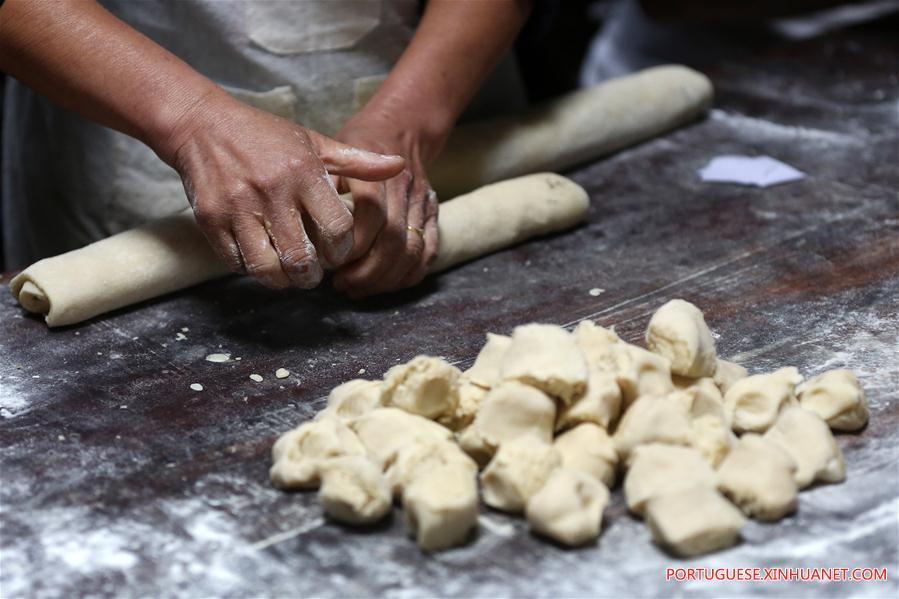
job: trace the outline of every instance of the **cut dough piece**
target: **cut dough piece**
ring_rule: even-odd
[[[792,457],[776,445],[753,433],[744,434],[722,462],[718,470],[718,488],[748,516],[764,521],[775,521],[795,511],[797,504],[798,487],[794,477],[797,466]]]
[[[478,472],[478,465],[469,457],[454,442],[429,438],[419,438],[401,447],[390,464],[386,467],[386,475],[388,483],[393,494],[397,498],[401,498],[405,489],[427,473],[450,465],[469,470],[472,477],[476,476]]]
[[[782,411],[774,425],[764,434],[764,438],[778,445],[794,459],[797,465],[794,477],[800,489],[807,487],[814,481],[837,483],[845,480],[845,466],[842,453],[825,421],[816,414],[799,407],[790,407]]]
[[[442,417],[438,421],[454,431],[459,431],[469,426],[473,421],[476,415],[487,396],[488,390],[484,388],[467,381],[462,378],[459,390],[459,397],[458,404],[455,411],[451,417]]]
[[[623,343],[613,347],[616,354],[617,370],[617,380],[622,392],[625,409],[640,397],[657,397],[665,395],[674,390],[668,359],[634,345]]]
[[[552,471],[561,466],[561,457],[555,448],[537,437],[527,435],[502,444],[494,457],[480,476],[482,485],[484,502],[490,507],[510,513],[519,513],[523,511],[529,499],[541,489]]]
[[[500,368],[503,357],[511,344],[511,338],[507,336],[487,333],[487,341],[479,353],[472,367],[464,372],[464,377],[474,384],[484,388],[489,389],[498,383],[500,378]]]
[[[452,433],[446,428],[423,417],[414,415],[400,409],[387,407],[372,410],[354,421],[351,425],[365,449],[384,466],[392,461],[398,452],[404,445],[414,442],[417,438],[448,441],[452,439]]]
[[[729,389],[738,381],[747,377],[748,373],[747,369],[735,363],[720,359],[718,359],[713,380],[718,387],[722,394],[726,394]]]
[[[442,416],[450,416],[455,412],[459,399],[458,395],[460,371],[442,359],[430,356],[418,356],[406,363],[392,367],[385,375],[382,389],[384,405],[400,408],[410,413],[432,419],[436,419]]]
[[[687,557],[699,555],[719,550],[736,544],[739,540],[740,532],[746,521],[741,512],[723,497],[714,488],[702,487],[694,487],[678,492],[655,497],[647,505],[645,518],[655,541],[676,556]]]
[[[655,312],[650,321],[646,333],[646,340],[648,349],[669,359],[671,372],[677,375],[696,378],[713,376],[716,368],[715,342],[700,310],[693,304],[680,299],[675,299],[666,303]]]
[[[484,467],[492,458],[497,448],[487,444],[476,428],[473,423],[456,434],[456,440],[462,450],[477,463],[480,468]]]
[[[648,444],[635,448],[631,457],[631,464],[624,480],[624,490],[628,508],[633,514],[642,515],[648,501],[655,497],[677,492],[695,487],[716,488],[716,474],[699,451],[691,447],[683,447],[661,444]]]
[[[342,523],[357,525],[374,523],[386,516],[390,511],[392,501],[386,480],[378,464],[365,456],[345,456],[326,460],[320,466],[322,484],[319,493],[319,499],[327,516]]]
[[[783,408],[797,403],[795,388],[804,379],[795,367],[787,367],[768,374],[753,375],[738,381],[729,389],[725,396],[725,406],[734,431],[738,433],[749,432],[763,433],[772,425]]]
[[[578,471],[561,468],[552,472],[545,484],[527,503],[526,516],[530,527],[536,532],[567,546],[576,546],[585,544],[598,538],[601,527],[603,512],[609,500],[609,490],[593,477]]]
[[[460,433],[458,439],[460,446],[480,465],[485,466],[501,444],[524,435],[531,435],[546,443],[551,443],[556,413],[556,403],[548,396],[536,388],[514,381],[504,381],[487,393],[486,397],[472,424]]]
[[[586,390],[587,380],[587,367],[586,362],[572,335],[564,329],[555,325],[537,324],[517,326],[513,332],[511,344],[503,358],[501,366],[501,377],[505,380],[515,380],[535,387],[567,404],[571,403]]]
[[[621,410],[621,392],[614,374],[598,370],[591,370],[588,376],[586,392],[569,405],[561,405],[555,426],[556,431],[564,430],[585,422],[592,422],[608,430],[612,429],[617,421]]]
[[[347,425],[335,418],[324,418],[310,422],[306,422],[280,436],[272,447],[273,464],[270,470],[270,477],[275,486],[284,489],[313,489],[319,486],[320,478],[320,466],[327,459],[342,456],[363,456],[367,452],[359,439]]]
[[[407,530],[411,536],[415,537],[419,546],[426,551],[436,551],[464,543],[477,523],[478,509],[478,492],[476,475],[467,467],[456,462],[442,465],[422,474],[411,483],[403,494],[403,506]]]
[[[637,446],[652,443],[658,443],[687,446],[691,445],[692,425],[690,418],[682,402],[668,396],[662,397],[647,396],[637,400],[623,416],[613,436],[613,440],[621,462],[627,463],[631,453]]]
[[[730,426],[729,414],[725,407],[722,394],[711,378],[706,377],[699,379],[693,380],[691,384],[672,393],[670,397],[682,402],[691,418],[695,419],[707,416],[715,417]]]
[[[591,321],[581,321],[573,331],[574,338],[585,358],[590,369],[611,373],[617,371],[616,345],[624,344],[614,331],[600,326]]]
[[[856,376],[852,371],[844,369],[836,369],[824,373],[807,381],[797,388],[800,403],[802,407],[819,415],[832,429],[840,431],[858,431],[866,425],[869,417],[868,403],[864,392]]]
[[[717,467],[726,456],[737,441],[737,437],[723,420],[713,415],[705,415],[693,420],[692,427],[691,445],[699,451],[712,467]]]
[[[327,408],[317,415],[316,419],[326,415],[335,417],[345,422],[349,422],[381,406],[382,390],[382,381],[372,381],[361,379],[353,379],[336,387],[329,393]]]
[[[584,423],[556,437],[553,445],[558,451],[562,459],[562,467],[569,470],[579,471],[592,476],[609,488],[614,487],[618,457],[612,439],[604,429],[592,423]]]

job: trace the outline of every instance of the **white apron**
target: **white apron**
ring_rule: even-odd
[[[325,0],[321,1],[245,0],[103,0],[103,4],[115,15],[166,48],[241,99],[331,136],[370,97],[411,39],[418,17],[417,0]],[[5,93],[2,178],[2,218],[6,268],[19,268],[42,257],[58,254],[184,208],[187,202],[178,174],[159,160],[151,150],[133,138],[89,122],[55,105],[14,80],[10,80]]]

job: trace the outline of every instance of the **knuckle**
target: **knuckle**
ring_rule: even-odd
[[[226,186],[223,196],[230,202],[240,201],[252,195],[253,193],[252,185],[247,181],[243,179],[238,179]]]
[[[193,207],[194,216],[198,225],[203,228],[207,228],[212,225],[215,210],[213,209],[204,202],[197,202]]]
[[[335,240],[342,239],[353,232],[353,220],[349,213],[342,213],[334,217],[323,227],[326,234],[330,239]]]
[[[258,172],[254,177],[252,187],[266,195],[274,194],[282,185],[284,180],[284,173],[277,171]]]
[[[285,166],[288,171],[293,172],[304,172],[307,168],[307,162],[306,158],[301,156],[293,155],[285,160]]]
[[[254,277],[260,278],[266,276],[268,276],[272,269],[272,264],[262,261],[250,259],[246,265],[247,273]]]
[[[249,275],[261,282],[264,286],[275,288],[282,288],[287,286],[287,282],[279,271],[278,265],[265,261],[253,261],[248,263],[246,268]]]
[[[282,252],[281,259],[284,266],[292,271],[303,274],[312,270],[316,262],[316,258],[312,255],[304,247],[293,247]]]
[[[195,219],[200,228],[207,231],[216,230],[223,230],[229,228],[229,220],[228,216],[224,210],[217,206],[201,205],[203,206],[195,206],[194,211]]]

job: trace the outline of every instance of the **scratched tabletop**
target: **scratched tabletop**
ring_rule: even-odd
[[[899,40],[895,19],[799,42],[777,42],[740,60],[700,65],[716,84],[716,106],[705,120],[570,173],[593,198],[587,224],[571,232],[526,243],[427,280],[419,289],[355,304],[328,290],[272,292],[238,277],[217,281],[76,326],[50,331],[39,319],[23,314],[7,291],[0,294],[0,596],[519,596],[820,595],[896,596],[899,502]],[[871,424],[860,434],[838,436],[849,469],[846,484],[818,486],[800,494],[798,513],[775,524],[748,523],[740,546],[691,560],[675,560],[654,546],[643,523],[628,515],[619,489],[615,491],[597,544],[571,551],[535,538],[521,519],[482,509],[479,530],[465,547],[429,556],[406,537],[400,511],[375,529],[350,529],[325,521],[314,493],[282,493],[267,480],[270,446],[279,433],[313,416],[332,387],[355,376],[378,378],[391,366],[420,354],[440,355],[463,368],[472,362],[488,331],[507,333],[517,324],[535,321],[572,325],[587,318],[617,329],[626,340],[638,341],[653,310],[676,296],[698,304],[717,336],[719,354],[760,373],[791,364],[808,376],[842,366],[857,371],[870,400]],[[734,567],[887,567],[888,582],[665,582],[665,568],[672,566]],[[719,154],[768,154],[809,174],[804,180],[765,189],[702,183],[695,171]],[[207,362],[210,353],[231,354],[228,363]],[[292,373],[279,381],[273,372],[282,366]]]

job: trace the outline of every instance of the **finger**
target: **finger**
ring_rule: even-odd
[[[321,282],[324,273],[318,260],[316,251],[305,231],[301,216],[297,209],[292,207],[281,212],[270,222],[265,220],[264,224],[281,264],[281,268],[294,286],[306,289],[314,288]]]
[[[219,211],[202,208],[205,204],[198,203],[193,206],[195,219],[197,223],[213,250],[223,261],[232,272],[242,274],[246,272],[240,252],[226,217]]]
[[[404,252],[405,260],[394,260],[395,266],[386,276],[382,277],[374,289],[372,293],[380,293],[399,289],[407,287],[420,281],[426,272],[425,257],[426,238],[425,233],[425,222],[428,198],[430,191],[426,181],[422,178],[414,182],[410,198],[407,220],[407,238]]]
[[[300,173],[301,180],[297,185],[298,189],[296,203],[312,221],[315,231],[314,236],[318,241],[318,249],[329,265],[338,266],[344,264],[352,251],[354,243],[352,214],[339,198],[337,191],[331,178],[323,169],[314,173]]]
[[[334,285],[337,290],[346,293],[352,297],[363,297],[374,293],[382,280],[394,266],[395,261],[405,259],[405,249],[408,235],[406,218],[408,201],[408,192],[411,181],[411,175],[402,175],[388,181],[386,185],[387,211],[386,220],[369,252],[362,258],[340,270],[334,278]]]
[[[349,185],[350,179],[343,177],[335,175],[331,175],[332,182],[335,188],[339,194],[344,194],[350,192]]]
[[[424,250],[422,254],[422,258],[416,266],[411,269],[399,283],[398,288],[406,288],[418,284],[428,273],[431,266],[437,258],[439,237],[438,228],[438,204],[436,195],[432,190],[428,195],[426,206],[426,219],[424,227]]]
[[[290,286],[290,279],[282,270],[280,260],[273,246],[268,233],[260,219],[249,216],[235,223],[234,236],[241,254],[247,273],[266,287],[275,288],[284,288]]]
[[[428,194],[426,208],[426,222],[425,226],[426,238],[425,261],[428,270],[432,266],[439,256],[439,199],[436,192],[432,189]]]
[[[369,181],[381,181],[398,175],[403,169],[405,165],[405,160],[402,156],[382,154],[365,150],[344,144],[309,129],[308,134],[314,148],[329,173]]]
[[[354,241],[354,248],[346,262],[352,262],[364,256],[371,248],[377,236],[387,219],[386,185],[352,179],[345,179],[353,198],[354,207],[353,214],[354,229],[353,233]]]

